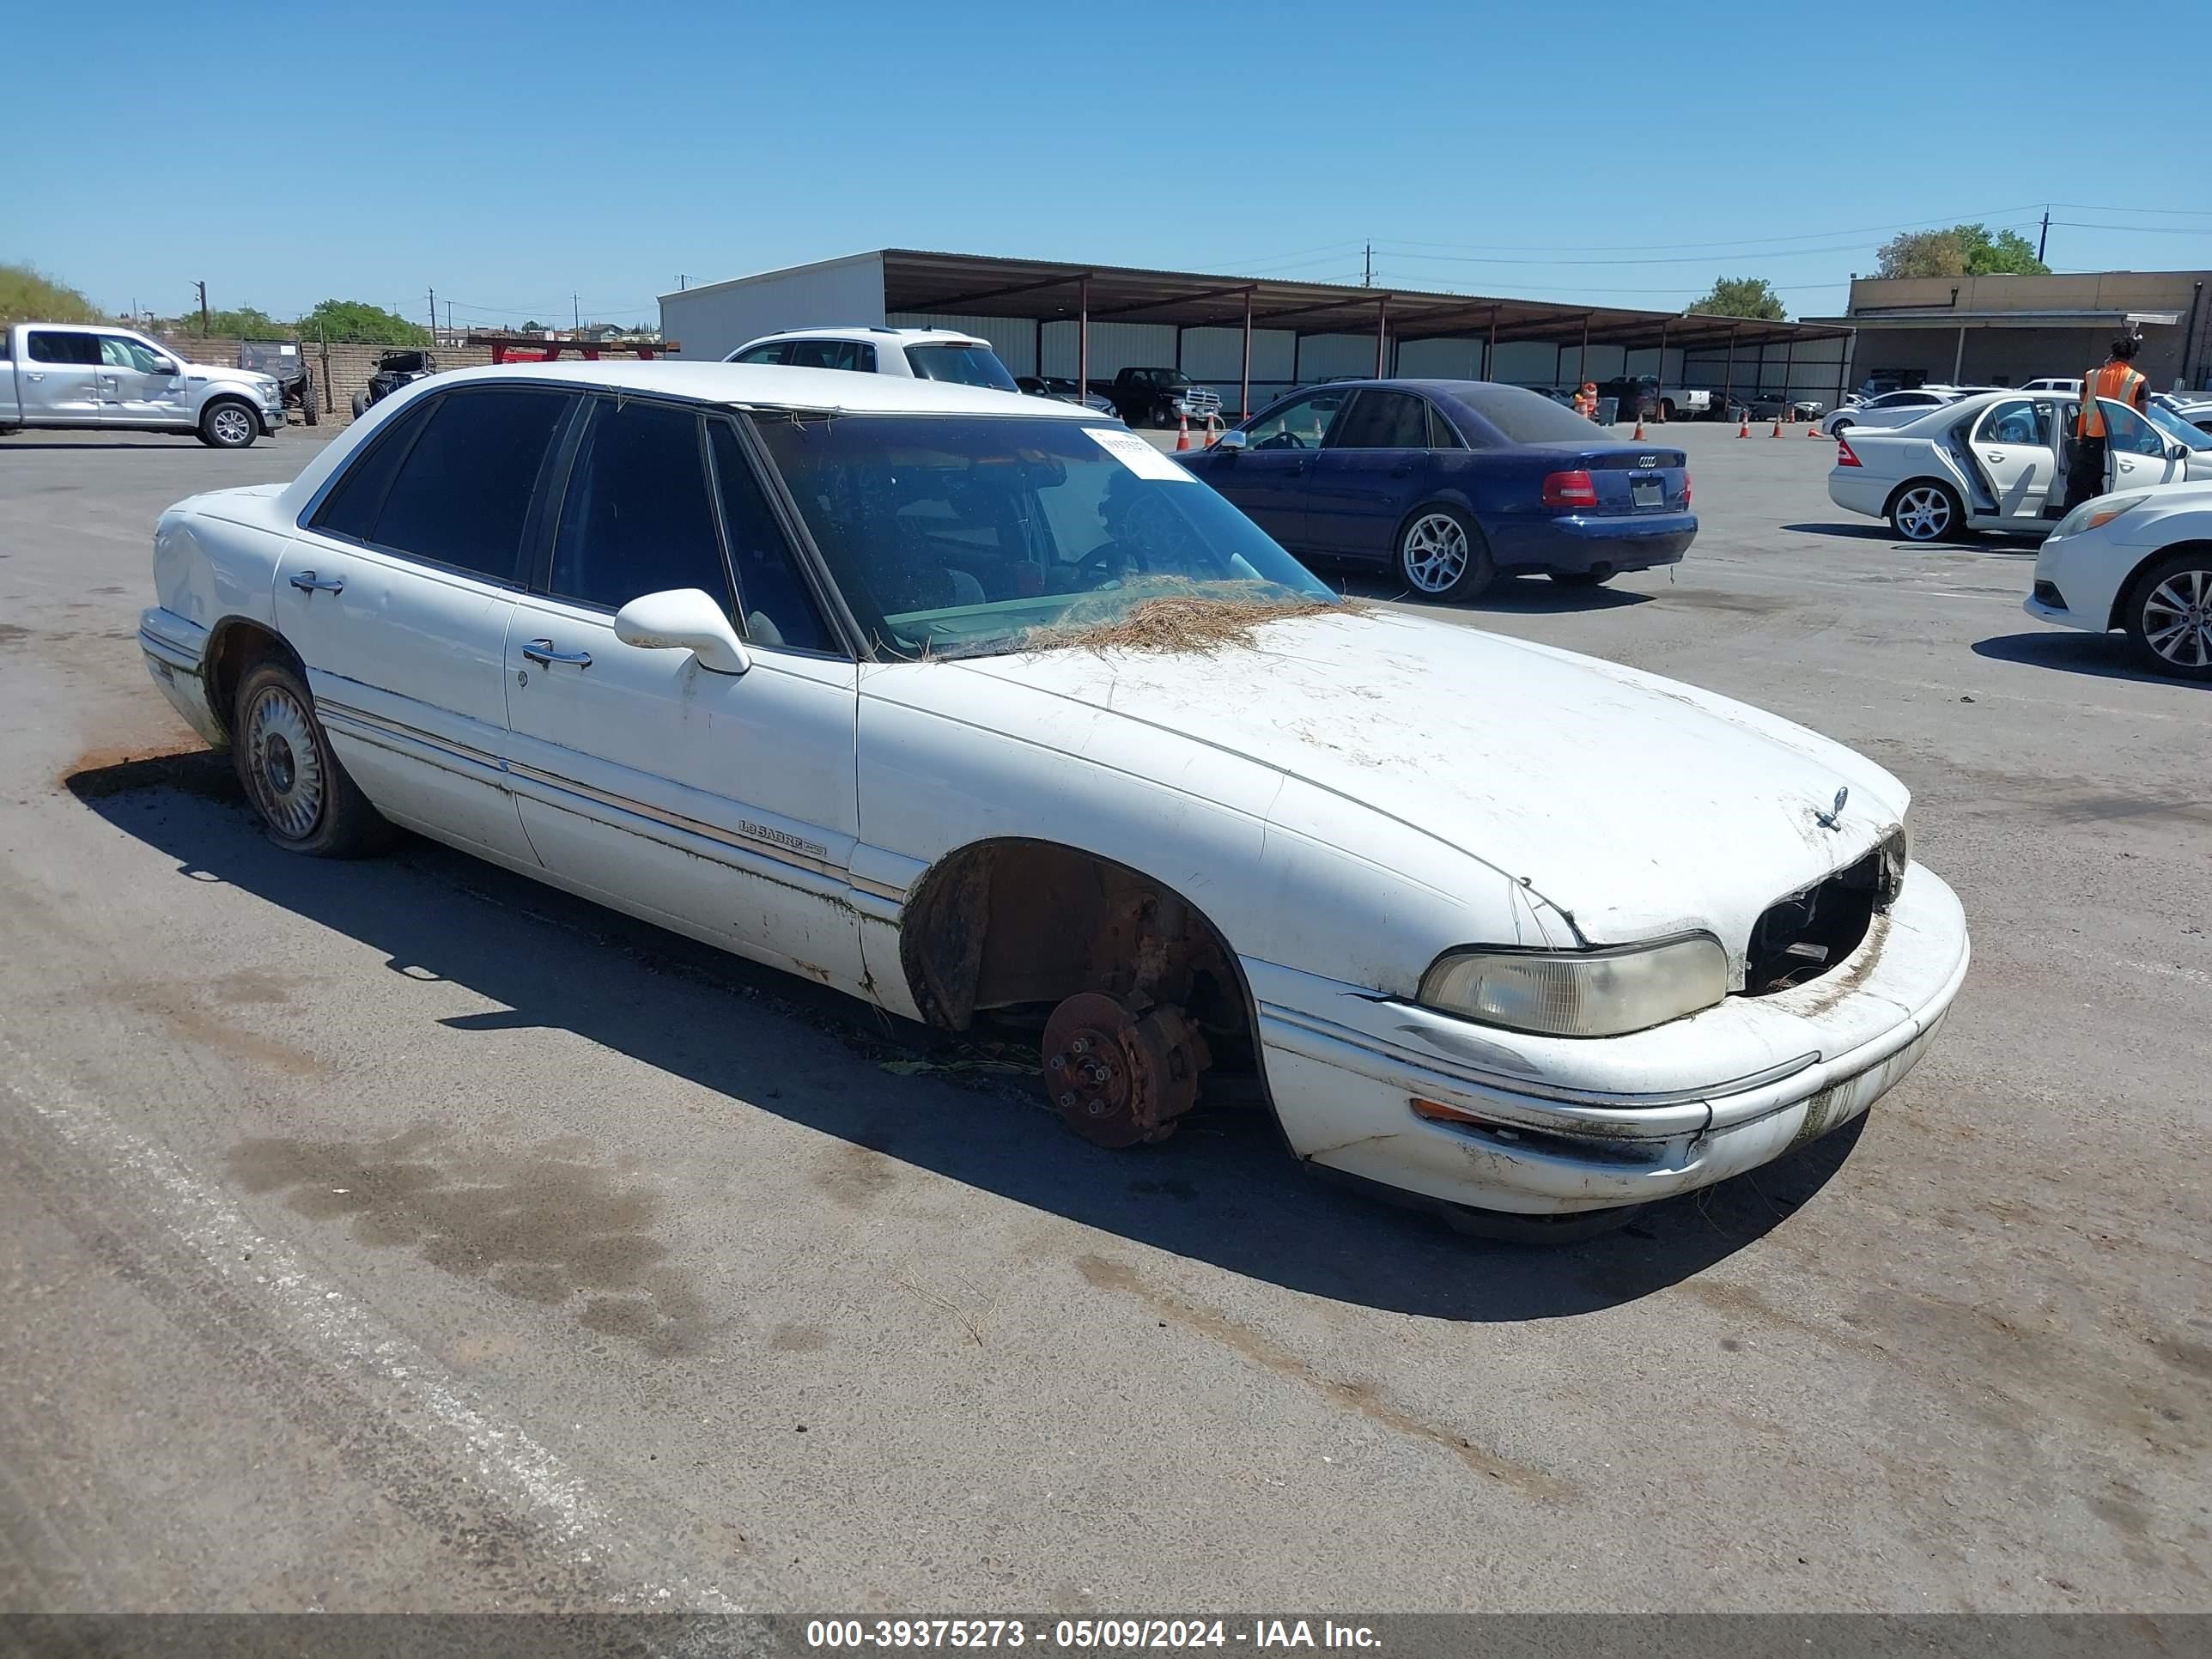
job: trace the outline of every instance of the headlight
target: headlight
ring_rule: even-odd
[[[1699,933],[1651,945],[1589,951],[1473,951],[1447,953],[1433,963],[1422,980],[1418,1000],[1426,1006],[1492,1025],[1541,1035],[1576,1037],[1612,1036],[1640,1030],[1721,1002],[1728,989],[1727,955],[1717,939]]]
[[[2133,495],[2102,498],[2084,503],[2069,513],[2051,533],[2049,540],[2079,534],[2086,531],[2100,527],[2148,500],[2148,495],[2138,494]]]

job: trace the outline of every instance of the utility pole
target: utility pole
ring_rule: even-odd
[[[434,286],[428,289],[430,330],[433,336],[433,343],[434,343],[438,328],[437,304],[434,295]]]
[[[686,275],[679,273],[678,280],[679,283],[679,290],[684,289],[688,285],[688,278]]]
[[[1372,249],[1371,242],[1365,246],[1362,283],[1363,287],[1372,286]]]
[[[200,315],[202,337],[205,338],[209,335],[210,318],[205,282],[202,280],[195,283]]]
[[[449,335],[453,332],[453,302],[449,301],[447,304],[447,331]]]
[[[580,331],[580,301],[576,294],[572,291],[572,332]]]
[[[2042,216],[2041,228],[2039,238],[2037,257],[2039,263],[2044,261],[2050,222],[2050,214],[2047,206]]]

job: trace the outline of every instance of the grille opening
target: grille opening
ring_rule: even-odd
[[[1766,996],[1816,979],[1845,959],[1864,940],[1875,914],[1893,896],[1894,879],[1886,852],[1880,848],[1813,887],[1771,905],[1754,925],[1747,949],[1743,995]]]

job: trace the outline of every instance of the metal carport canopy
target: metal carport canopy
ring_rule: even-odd
[[[1083,334],[1079,378],[1088,385],[1088,324],[1094,320],[1138,320],[1182,327],[1224,327],[1244,329],[1248,382],[1251,329],[1287,329],[1301,335],[1376,331],[1380,373],[1384,340],[1480,337],[1497,343],[1535,340],[1640,348],[1741,346],[1842,337],[1854,331],[1849,324],[1805,324],[1565,304],[1520,299],[888,248],[881,252],[886,312],[946,315],[971,314],[1079,322]]]

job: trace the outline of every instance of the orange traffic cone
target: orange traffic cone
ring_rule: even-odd
[[[1778,418],[1774,421],[1771,434],[1771,438],[1778,439],[1783,436],[1782,422]]]
[[[1740,425],[1739,431],[1737,435],[1739,439],[1749,439],[1749,434],[1747,413],[1740,417]]]
[[[1814,422],[1808,425],[1808,437],[1817,439],[1824,435],[1817,422]]]
[[[1639,415],[1632,436],[1632,441],[1640,442],[1645,441],[1646,434],[1644,420]]]
[[[1187,415],[1181,415],[1178,418],[1178,434],[1175,448],[1177,453],[1188,451],[1192,447]]]

